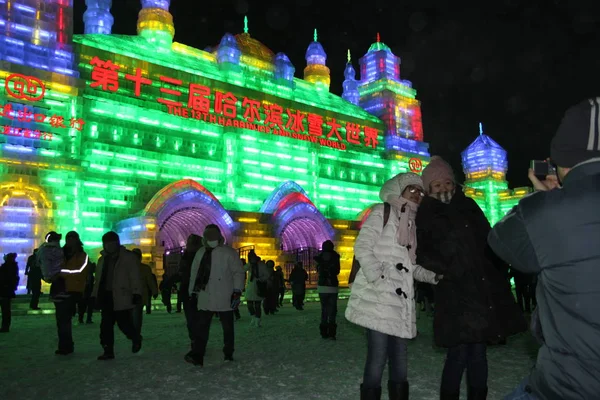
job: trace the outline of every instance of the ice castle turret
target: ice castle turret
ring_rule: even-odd
[[[324,89],[329,90],[330,86],[330,71],[326,64],[327,56],[322,46],[318,41],[317,29],[314,30],[314,41],[308,46],[305,57],[306,59],[307,65],[304,70],[304,80],[311,82]]]

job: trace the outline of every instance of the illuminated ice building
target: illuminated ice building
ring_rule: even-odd
[[[508,169],[507,153],[500,145],[487,135],[483,133],[483,127],[480,123],[480,135],[462,152],[462,161],[465,178],[465,194],[476,201],[492,225],[504,217],[521,199],[532,191],[527,187],[516,188],[512,190],[508,188],[508,183],[506,179],[506,173]]]
[[[428,147],[423,141],[420,105],[410,82],[400,79],[400,60],[379,38],[359,61],[359,80],[350,59],[346,65],[343,97],[332,94],[326,53],[317,36],[308,44],[303,79],[295,77],[297,70],[284,53],[275,53],[250,35],[247,22],[241,34],[225,34],[215,47],[203,51],[173,41],[175,29],[167,0],[141,0],[137,36],[112,35],[111,0],[86,0],[85,35],[72,35],[72,0],[0,0],[0,182],[2,201],[0,205],[0,253],[18,252],[20,268],[24,270],[26,258],[49,230],[79,232],[91,256],[96,257],[103,233],[114,228],[128,247],[141,247],[145,261],[152,264],[160,276],[191,233],[201,233],[209,222],[219,225],[229,243],[243,255],[250,249],[287,267],[298,260],[310,265],[315,252],[327,238],[334,240],[343,258],[342,281],[349,271],[353,245],[361,219],[378,200],[378,192],[385,180],[402,171],[420,171],[429,158]]]

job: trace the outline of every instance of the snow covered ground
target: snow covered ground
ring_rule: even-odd
[[[122,399],[166,400],[171,399],[234,400],[263,399],[283,400],[326,399],[334,400],[357,399],[366,354],[363,330],[348,323],[343,317],[346,302],[340,302],[338,341],[323,341],[318,332],[320,310],[318,303],[309,304],[304,312],[299,312],[286,305],[278,315],[263,317],[263,328],[251,329],[246,311],[236,326],[236,342],[235,363],[223,364],[221,327],[217,319],[213,324],[204,368],[200,369],[185,363],[182,356],[188,351],[189,342],[186,336],[183,315],[156,311],[144,320],[144,350],[138,355],[131,354],[129,342],[117,331],[116,360],[108,362],[95,361],[101,350],[99,343],[99,314],[93,325],[74,326],[75,353],[67,357],[55,357],[56,340],[54,316],[48,315],[14,317],[11,333],[0,335],[0,400],[57,399],[71,400]],[[501,399],[527,374],[534,362],[537,347],[527,333],[510,339],[509,345],[490,348],[488,355],[490,365],[489,400]],[[445,353],[432,347],[431,319],[423,315],[419,321],[419,336],[409,344],[409,374],[411,399],[434,400],[438,398],[438,387]]]

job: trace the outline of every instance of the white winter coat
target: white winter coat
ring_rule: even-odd
[[[384,229],[384,204],[374,206],[371,213],[361,228],[354,247],[355,255],[361,266],[351,290],[351,294],[345,315],[349,321],[363,327],[386,334],[407,339],[413,338],[417,335],[414,280],[435,284],[435,273],[412,263],[407,248],[398,244],[397,237],[399,218],[395,208],[391,207],[388,223]],[[408,271],[395,267],[400,262]],[[406,296],[397,293],[397,289],[401,289]]]
[[[220,312],[232,311],[231,304],[231,299],[234,289],[242,291],[244,283],[244,273],[238,253],[232,247],[221,245],[212,250],[211,261],[211,270],[209,279],[205,289],[197,293],[197,301],[198,310],[202,310]],[[202,247],[196,254],[192,263],[189,288],[189,295],[193,294],[196,280],[201,260],[204,255],[206,248]]]

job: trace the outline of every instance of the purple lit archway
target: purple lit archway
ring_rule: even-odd
[[[292,192],[280,199],[274,208],[273,217],[276,235],[280,238],[282,247],[284,251],[288,251],[297,249],[312,248],[320,249],[323,242],[327,240],[331,240],[334,236],[334,231],[331,225],[327,220],[308,198],[302,192]]]
[[[158,229],[157,243],[167,248],[177,248],[185,245],[188,236],[193,233],[201,235],[207,225],[214,224],[219,226],[227,242],[231,242],[234,228],[233,220],[214,195],[201,185],[190,179],[173,183],[162,190],[149,202],[145,210],[146,215],[156,217]]]

